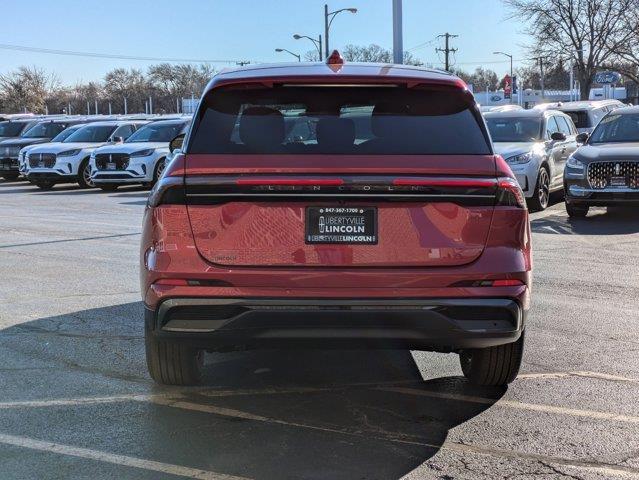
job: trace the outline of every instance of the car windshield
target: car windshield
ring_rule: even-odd
[[[511,117],[492,117],[485,119],[492,138],[493,142],[531,142],[541,140],[541,118]]]
[[[117,126],[114,125],[88,125],[79,129],[64,140],[64,143],[74,143],[78,142],[99,143],[107,142],[111,134]]]
[[[13,137],[18,136],[24,127],[25,124],[20,122],[14,122],[6,121],[4,122],[0,122],[0,137]]]
[[[191,153],[225,153],[256,154],[267,153],[292,154],[488,154],[491,150],[483,129],[475,114],[473,101],[462,92],[453,90],[445,92],[419,88],[407,89],[394,86],[369,86],[357,85],[340,87],[283,85],[272,88],[218,88],[209,93],[205,99],[189,148]]]
[[[162,124],[151,123],[141,128],[128,138],[125,143],[144,142],[169,142],[181,132],[186,124],[183,121],[178,123]]]
[[[563,110],[563,112],[570,116],[574,123],[577,128],[591,128],[592,124],[589,116],[587,111],[569,111]]]
[[[51,142],[62,142],[72,134],[78,130],[82,126],[74,126],[66,129],[61,132],[52,139]]]
[[[589,144],[608,143],[639,142],[639,114],[614,114],[604,117],[597,126],[590,137]]]
[[[49,122],[43,122],[35,125],[26,131],[21,137],[28,138],[51,138],[63,131],[66,125],[64,124]]]

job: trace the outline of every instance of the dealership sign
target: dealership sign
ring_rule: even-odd
[[[595,82],[601,84],[612,84],[617,83],[621,80],[621,76],[618,72],[608,71],[600,72],[595,75]]]
[[[504,98],[508,99],[511,98],[512,92],[512,80],[510,76],[506,75],[503,80],[504,84]]]

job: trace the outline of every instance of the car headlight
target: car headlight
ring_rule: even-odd
[[[140,150],[132,153],[128,156],[132,157],[143,157],[151,155],[155,150],[156,149],[143,149],[145,150]]]
[[[573,156],[571,155],[568,159],[566,165],[566,167],[577,170],[582,171],[583,171],[585,167],[584,163],[580,161]]]
[[[71,149],[73,150],[69,150],[61,152],[57,154],[58,157],[73,156],[78,155],[81,151],[81,149]]]
[[[533,156],[532,152],[527,152],[522,154],[516,155],[506,158],[506,162],[510,164],[525,164],[530,162]]]

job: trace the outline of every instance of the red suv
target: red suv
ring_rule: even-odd
[[[256,66],[220,73],[208,84],[181,153],[176,155],[150,196],[145,215],[141,254],[141,286],[146,308],[145,326],[147,361],[151,376],[159,383],[185,385],[199,382],[203,351],[225,351],[247,348],[404,348],[459,353],[463,374],[477,384],[502,385],[512,381],[518,373],[523,349],[525,318],[530,302],[531,272],[531,237],[525,199],[507,164],[493,152],[490,138],[471,93],[459,78],[444,72],[398,65],[346,64],[338,63]]]

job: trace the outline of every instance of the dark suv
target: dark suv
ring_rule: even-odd
[[[334,53],[328,63],[251,67],[220,73],[208,84],[184,144],[184,153],[175,156],[151,194],[145,214],[141,254],[141,287],[146,309],[145,333],[148,368],[153,379],[164,384],[193,384],[199,380],[203,351],[226,351],[240,348],[283,347],[405,348],[459,353],[464,374],[475,383],[498,386],[514,380],[521,362],[526,314],[530,304],[531,252],[528,214],[522,192],[507,164],[493,152],[488,133],[471,93],[460,79],[448,73],[398,65],[342,64]]]
[[[564,173],[564,183],[567,213],[572,217],[585,217],[591,206],[639,205],[639,107],[618,108],[607,114],[600,122],[590,136],[586,133],[581,133],[577,139],[585,144],[569,157]]]
[[[19,154],[21,149],[27,146],[48,142],[68,127],[82,121],[65,118],[66,119],[51,119],[41,120],[32,123],[18,137],[6,139],[0,142],[0,174],[7,179],[13,179],[19,177]]]

